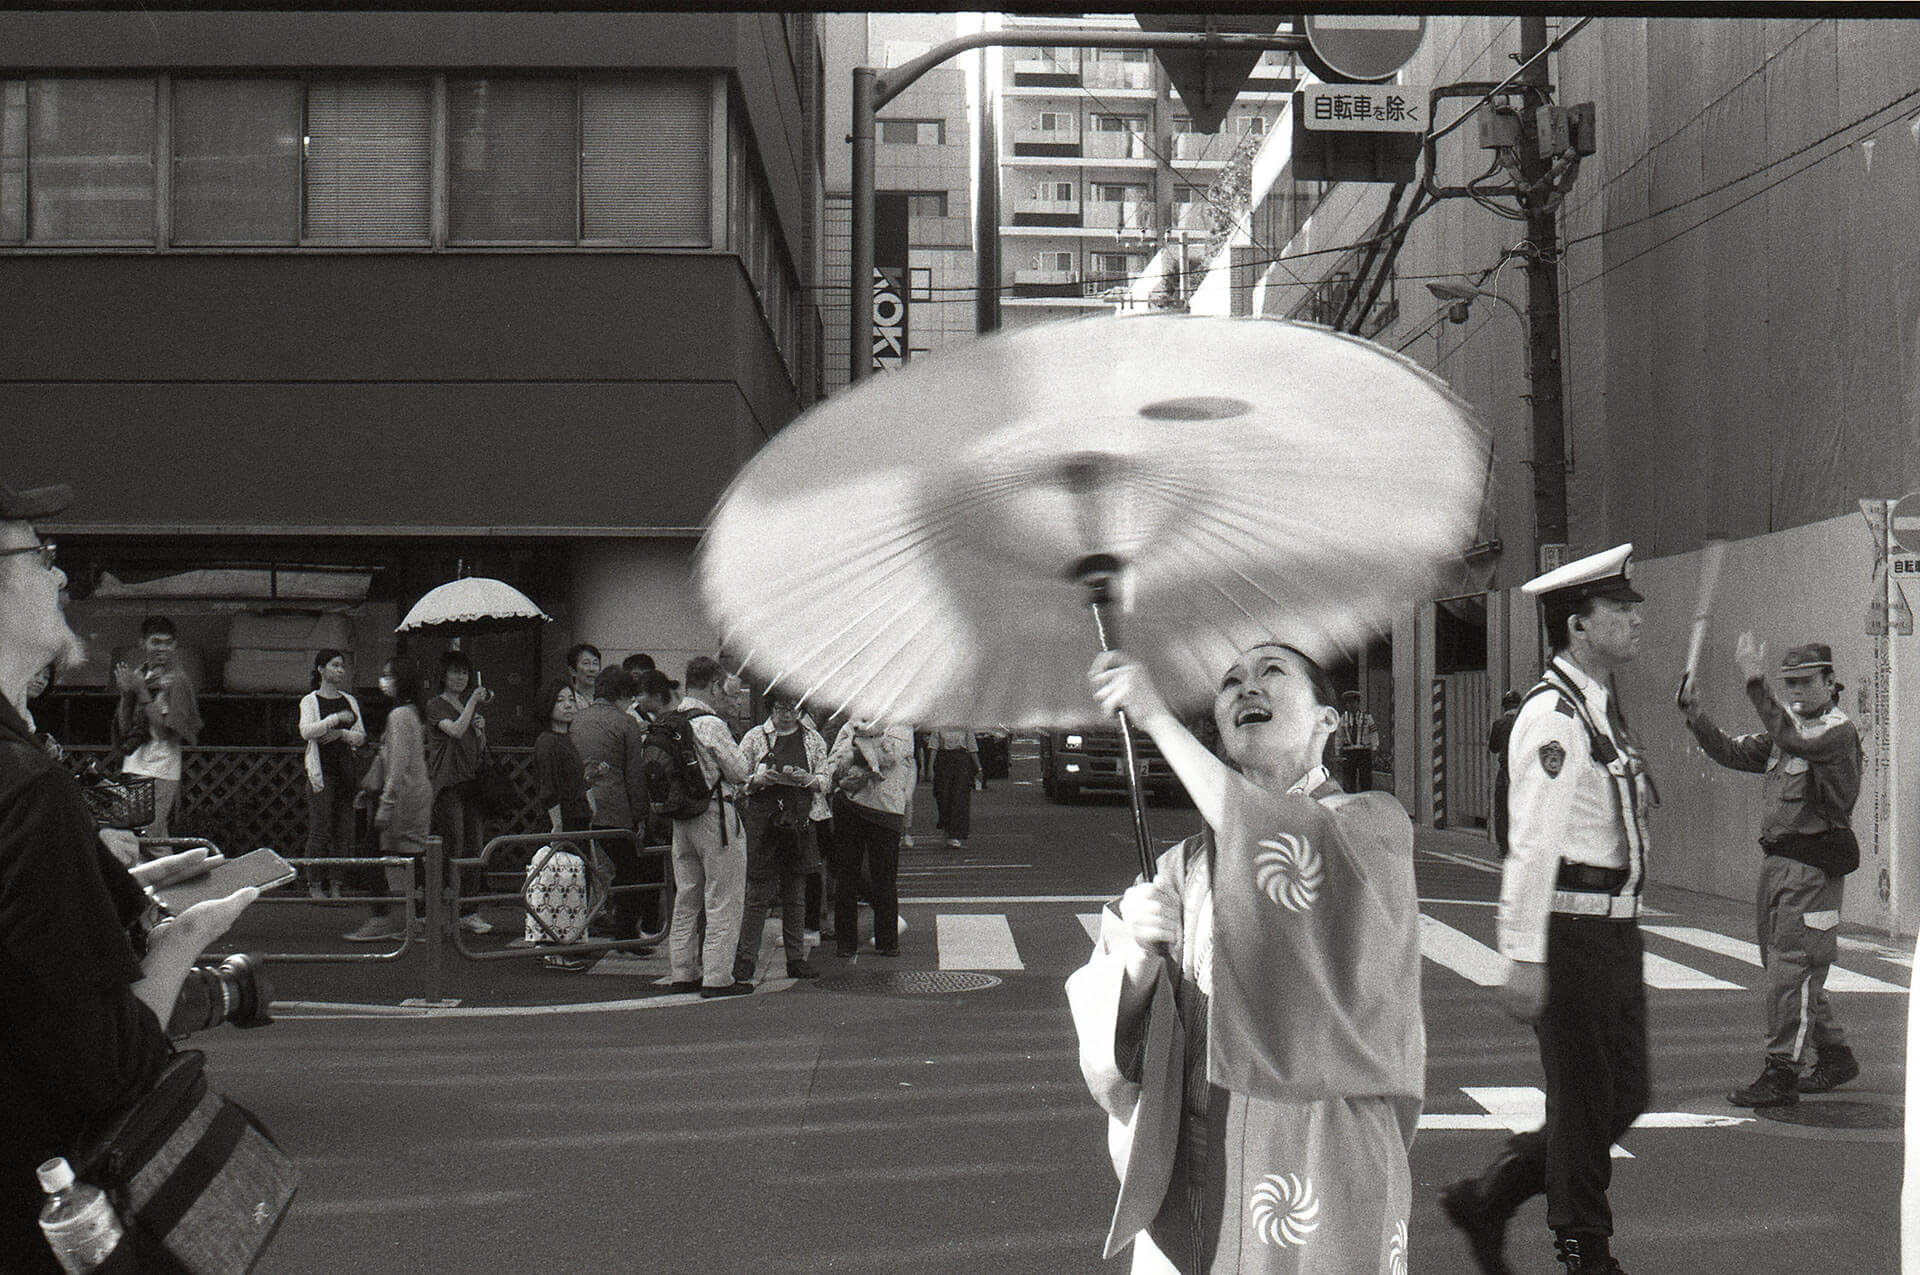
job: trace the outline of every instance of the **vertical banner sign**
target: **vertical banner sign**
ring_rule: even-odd
[[[871,369],[876,372],[898,370],[909,358],[909,305],[908,196],[901,192],[879,192],[874,198],[874,260]]]
[[[1890,644],[1888,554],[1890,501],[1882,499],[1864,499],[1857,502],[1869,528],[1874,557],[1864,629],[1871,642],[1872,661],[1867,683],[1858,690],[1857,714],[1865,731],[1863,780],[1871,796],[1870,810],[1856,810],[1856,831],[1861,840],[1862,866],[1869,869],[1879,908],[1880,924],[1890,935],[1894,932],[1892,806],[1893,801],[1891,765],[1892,674]]]

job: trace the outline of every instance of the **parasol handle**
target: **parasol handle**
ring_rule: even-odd
[[[1156,861],[1147,827],[1146,802],[1133,728],[1127,714],[1122,710],[1116,714],[1120,731],[1136,845],[1144,880],[1154,881]],[[1103,651],[1116,649],[1118,627],[1114,617],[1112,583],[1118,567],[1118,561],[1089,559],[1082,567],[1080,578],[1088,592],[1088,600]]]

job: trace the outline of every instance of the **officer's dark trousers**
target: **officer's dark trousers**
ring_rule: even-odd
[[[1550,917],[1546,1008],[1536,1028],[1545,1075],[1546,1123],[1542,1129],[1517,1136],[1508,1143],[1511,1155],[1494,1169],[1509,1211],[1528,1195],[1543,1189],[1548,1197],[1548,1226],[1558,1233],[1611,1235],[1613,1228],[1607,1193],[1611,1175],[1610,1149],[1645,1109],[1651,1092],[1641,938],[1637,922],[1555,914]]]

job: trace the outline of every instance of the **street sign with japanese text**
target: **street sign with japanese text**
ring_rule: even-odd
[[[1307,129],[1315,131],[1425,133],[1427,125],[1427,95],[1424,90],[1399,85],[1343,84],[1309,84],[1302,88],[1301,120]]]

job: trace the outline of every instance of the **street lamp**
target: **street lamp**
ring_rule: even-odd
[[[1479,288],[1468,284],[1442,281],[1427,283],[1427,288],[1436,298],[1449,303],[1449,320],[1455,323],[1464,323],[1468,316],[1468,308],[1473,300],[1483,297],[1493,299],[1508,307],[1525,323],[1526,316],[1515,303],[1496,292]]]

